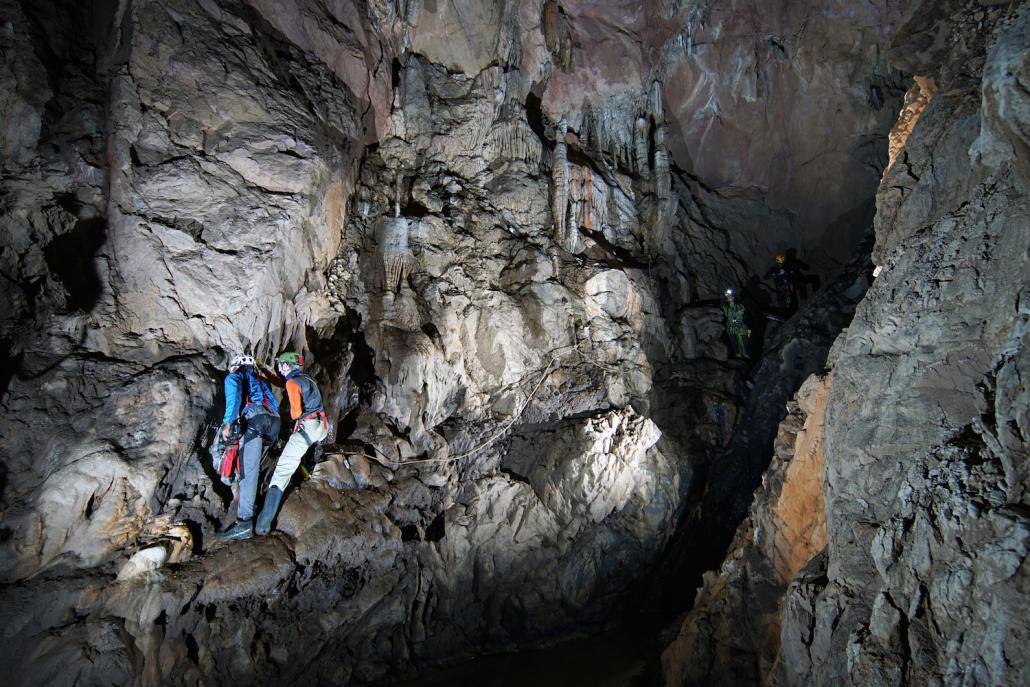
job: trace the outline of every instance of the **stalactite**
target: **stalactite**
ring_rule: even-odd
[[[664,231],[664,225],[669,221],[672,208],[671,197],[671,178],[669,153],[666,144],[668,129],[664,115],[664,107],[662,93],[662,83],[656,79],[652,84],[651,95],[649,104],[655,121],[654,140],[653,183],[654,192],[659,201],[656,223],[660,225],[659,230]]]
[[[635,167],[635,171],[643,177],[647,179],[650,175],[649,152],[649,129],[647,120],[643,117],[637,117],[634,133]]]
[[[526,121],[520,117],[514,117],[505,121],[496,123],[488,134],[484,156],[491,161],[500,159],[513,160],[523,160],[534,163],[539,163],[542,155],[542,146],[539,140]]]
[[[562,34],[561,48],[558,55],[557,61],[559,66],[562,70],[567,72],[572,71],[573,63],[573,53],[572,55],[573,42],[567,28],[563,26],[564,30]]]
[[[395,177],[394,202],[394,218],[400,218],[400,204],[401,190],[403,182],[403,177],[399,172]]]
[[[603,138],[601,130],[603,109],[599,109],[598,105],[586,101],[582,109],[579,133],[582,146],[586,149],[599,151],[603,144],[602,143]]]
[[[519,17],[518,4],[507,2],[504,5],[504,15],[501,21],[502,30],[498,40],[498,52],[502,65],[517,65],[521,64],[523,53],[521,38],[523,30]]]
[[[563,244],[569,252],[574,252],[575,245],[578,241],[579,234],[579,218],[581,207],[581,202],[574,200],[570,200],[569,207],[569,214],[567,226],[567,235]]]
[[[559,48],[559,32],[560,14],[558,2],[551,1],[544,4],[542,12],[542,28],[546,46],[549,52],[556,54]]]
[[[557,67],[567,72],[572,70],[572,56],[573,42],[571,29],[559,3],[550,0],[542,7],[541,25],[546,47],[551,54]]]
[[[422,0],[403,0],[403,9],[404,13],[400,15],[409,26],[414,26],[419,12],[422,8]]]
[[[669,156],[665,143],[667,131],[667,126],[663,123],[657,125],[655,129],[655,147],[653,168],[654,172],[654,182],[655,194],[664,201],[669,199],[671,194],[671,180]]]
[[[579,233],[579,228],[592,229],[600,227],[602,223],[598,221],[597,204],[594,197],[595,180],[593,172],[589,167],[574,165],[570,167],[569,199],[576,209],[576,222],[575,231],[570,230],[570,235]]]
[[[592,218],[591,222],[592,226],[595,230],[604,231],[604,229],[609,223],[609,207],[612,191],[602,178],[595,176],[591,171],[590,178],[590,196],[592,212]]]
[[[392,293],[397,293],[405,277],[410,271],[413,260],[409,244],[409,221],[403,217],[382,218],[376,228],[376,239],[377,245],[376,286]]]
[[[552,173],[553,193],[552,213],[554,221],[556,241],[567,249],[566,232],[566,220],[569,196],[569,168],[568,164],[566,139],[567,131],[567,119],[563,116],[558,126],[556,143],[554,151],[554,160]]]
[[[615,189],[606,189],[607,195],[605,206],[605,222],[602,227],[618,226],[621,222],[619,211],[617,195]]]
[[[652,84],[651,94],[649,106],[655,122],[663,125],[665,121],[664,112],[664,107],[662,93],[662,83],[656,79]]]

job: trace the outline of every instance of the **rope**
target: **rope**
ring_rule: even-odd
[[[497,431],[476,447],[459,454],[442,458],[431,458],[401,461],[396,461],[385,455],[378,447],[371,446],[375,453],[382,457],[382,461],[392,466],[400,466],[417,464],[448,463],[469,457],[489,447],[504,435],[519,419],[523,415],[551,371],[552,366],[564,355],[571,352],[577,354],[584,362],[610,373],[621,373],[622,368],[601,362],[585,354],[580,348],[580,342],[560,347],[552,350],[572,349],[570,351],[555,353],[544,368],[540,376],[525,402],[516,414]],[[343,451],[337,452],[324,452],[325,456],[358,456],[366,459],[372,457],[363,453]],[[635,362],[633,366],[641,368],[645,367]]]
[[[404,465],[434,463],[447,463],[468,457],[490,446],[498,439],[522,416],[551,370],[551,366],[564,354],[558,353],[553,356],[543,370],[541,375],[526,401],[517,413],[513,415],[511,419],[496,432],[478,446],[460,454],[443,458],[434,458],[410,460],[400,462],[394,461],[385,455],[377,447],[372,446],[373,450],[382,456],[384,460],[392,465]],[[369,458],[366,454],[351,452],[332,452],[324,455],[345,456],[360,456],[364,458]]]
[[[491,445],[505,433],[521,416],[528,407],[545,379],[549,375],[552,365],[557,361],[561,354],[555,354],[545,367],[540,378],[520,410],[504,425],[493,435],[487,440],[478,446],[461,454],[452,457],[446,460],[457,460],[468,457]]]

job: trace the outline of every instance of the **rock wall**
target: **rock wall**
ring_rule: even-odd
[[[231,15],[211,4],[164,8],[85,6],[77,10],[42,3],[25,9],[10,3],[8,41],[37,70],[13,70],[15,94],[31,91],[37,78],[52,84],[53,95],[33,112],[40,122],[38,140],[24,141],[5,158],[5,262],[16,293],[3,325],[13,372],[4,399],[8,478],[4,574],[19,579],[62,560],[93,566],[126,543],[120,513],[160,511],[181,469],[189,470],[199,485],[203,471],[189,460],[199,427],[217,392],[211,378],[229,351],[246,349],[262,355],[305,340],[303,326],[326,315],[323,273],[340,242],[344,206],[356,172],[356,100],[328,69],[281,41],[243,6]],[[79,31],[91,19],[102,26],[95,35]]]
[[[1028,269],[1027,174],[1021,159],[1029,113],[1025,92],[1011,86],[1027,70],[1027,6],[991,10],[965,3],[944,3],[918,13],[896,46],[909,70],[934,76],[940,88],[907,141],[904,161],[890,169],[878,196],[876,261],[881,272],[831,355],[834,373],[826,414],[827,568],[825,586],[793,589],[785,604],[784,634],[817,618],[808,650],[812,668],[793,654],[782,658],[779,680],[793,684],[835,681],[851,684],[966,682],[1019,685],[1027,680],[1026,557],[1030,543],[1026,510],[1026,397]],[[949,32],[949,49],[925,48],[925,38]],[[811,602],[811,616],[797,608]]]
[[[897,67],[921,75],[899,123],[897,153],[877,193],[875,279],[829,356],[822,444],[825,463],[820,479],[824,504],[825,533],[814,534],[776,516],[791,485],[789,469],[771,468],[719,574],[708,574],[693,611],[680,621],[678,636],[664,652],[666,684],[752,683],[787,684],[1023,684],[1026,680],[1026,422],[1026,309],[1028,248],[1025,91],[1014,85],[1027,72],[1027,4],[942,2],[920,4],[897,30],[889,56]],[[795,452],[790,464],[800,471],[804,456]],[[788,416],[780,435],[798,424]],[[795,508],[815,495],[791,498]]]
[[[714,680],[728,684],[760,684],[770,672],[780,647],[779,606],[788,584],[826,545],[825,509],[822,485],[824,462],[822,446],[823,418],[830,379],[813,375],[803,384],[779,428],[774,446],[775,455],[757,491],[751,515],[740,525],[725,561],[717,572],[707,572],[691,611],[679,621],[677,635],[665,650],[662,657],[666,684],[706,684]]]
[[[762,3],[363,2],[204,0],[69,3],[0,1],[1,264],[12,295],[0,311],[3,354],[0,597],[5,619],[0,665],[21,684],[302,681],[341,685],[387,680],[433,662],[540,644],[609,625],[632,605],[674,533],[712,483],[725,494],[736,472],[711,460],[731,442],[745,368],[728,360],[717,297],[763,272],[772,252],[794,244],[822,270],[856,247],[905,85],[880,55],[905,3],[873,4],[861,11],[827,0],[798,3],[796,12],[774,13]],[[233,493],[218,485],[203,447],[219,414],[221,374],[229,355],[242,349],[264,359],[288,347],[308,353],[339,435],[332,457],[289,491],[274,536],[224,547],[212,537],[233,511]],[[840,322],[799,320],[817,346],[778,344],[799,383]],[[743,470],[755,479],[763,468],[748,453]],[[761,128],[778,134],[753,140],[740,133]],[[857,298],[842,281],[841,308]],[[763,413],[771,432],[780,410]]]

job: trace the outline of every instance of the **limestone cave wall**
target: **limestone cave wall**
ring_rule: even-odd
[[[895,36],[888,57],[899,68],[921,76],[900,117],[896,155],[877,192],[875,279],[830,352],[825,373],[808,378],[779,429],[774,460],[721,568],[711,572],[663,656],[666,684],[755,683],[786,685],[831,684],[1022,684],[1027,680],[1026,601],[1028,533],[1026,514],[1027,334],[1028,253],[1026,137],[1028,115],[1026,90],[1017,85],[1027,74],[1027,8],[990,3],[941,2],[919,6]]]
[[[955,578],[979,613],[974,586],[1001,583],[1014,609],[1023,604],[1022,484],[1026,411],[1022,380],[1026,266],[1023,12],[986,2],[983,37],[947,29],[969,3],[718,0],[646,2],[222,0],[0,1],[0,262],[8,296],[0,305],[2,471],[0,475],[0,664],[16,684],[295,682],[371,684],[481,653],[532,647],[609,627],[679,571],[714,517],[728,540],[763,472],[785,403],[808,373],[822,371],[831,341],[855,314],[830,356],[831,375],[802,402],[810,418],[824,407],[823,467],[790,463],[783,439],[771,474],[808,474],[765,510],[782,533],[764,548],[781,587],[829,562],[828,572],[788,591],[781,624],[812,642],[766,642],[761,674],[792,682],[837,680],[843,655],[866,676],[917,663],[895,640],[926,625],[927,589]],[[265,359],[287,348],[305,352],[337,432],[329,458],[288,491],[274,535],[225,546],[213,534],[233,518],[233,492],[218,483],[206,448],[221,411],[220,382],[229,355],[242,350]],[[979,506],[975,516],[1009,558],[988,557],[991,578],[946,545],[956,564],[910,568],[896,564],[940,518],[940,488],[953,477]],[[775,253],[795,248],[828,285],[803,313],[782,325],[756,315],[771,306],[758,282]],[[767,354],[754,371],[728,354],[718,298],[729,287],[746,287]],[[937,92],[886,176],[888,137],[912,80],[907,75],[934,77]],[[867,240],[874,222],[878,274],[865,301]],[[919,644],[943,666],[939,636]],[[762,613],[773,624],[781,603],[773,593]],[[867,493],[907,495],[869,505]],[[812,622],[799,606],[837,622]]]

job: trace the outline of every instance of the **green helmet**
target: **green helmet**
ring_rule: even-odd
[[[276,357],[276,361],[286,363],[291,365],[300,366],[303,364],[303,356],[296,352],[285,352]]]

